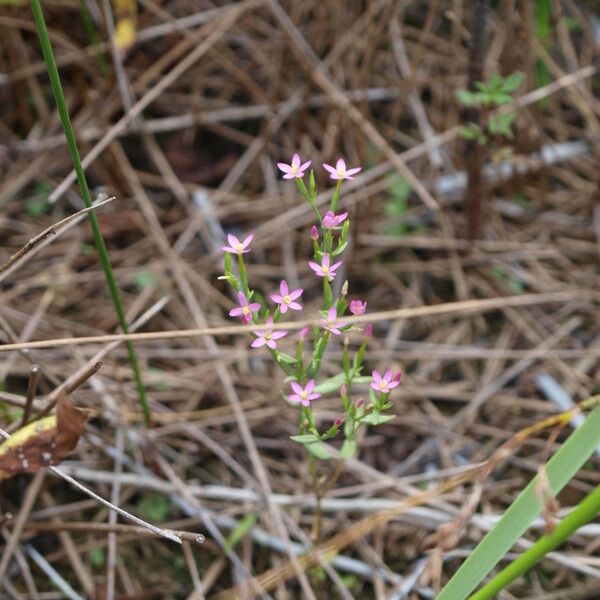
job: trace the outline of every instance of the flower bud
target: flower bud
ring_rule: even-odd
[[[360,399],[355,402],[355,408],[357,409],[361,408],[364,404],[365,403],[364,399]]]
[[[311,228],[310,232],[311,238],[315,241],[319,240],[319,236],[317,228],[314,224]]]
[[[349,305],[350,312],[354,315],[361,315],[365,313],[367,305],[366,301],[363,302],[359,300],[352,300]]]
[[[402,371],[398,371],[393,377],[392,381],[396,381],[396,382],[400,383],[403,377],[403,375]]]
[[[366,338],[371,338],[373,334],[373,327],[371,323],[367,324],[364,330],[364,334]]]
[[[334,427],[339,428],[343,424],[344,420],[342,417],[339,416],[335,418],[334,423]]]
[[[340,393],[341,397],[346,397],[347,395],[347,387],[344,383],[344,385],[342,385],[340,389]]]
[[[299,333],[299,337],[301,341],[304,341],[310,330],[309,327],[305,327],[301,329]]]
[[[348,293],[348,289],[349,285],[347,280],[345,280],[342,286],[341,292],[341,296],[344,297],[346,297]]]

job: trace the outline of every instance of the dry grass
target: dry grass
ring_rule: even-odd
[[[92,189],[118,199],[96,209],[131,323],[153,306],[140,328],[142,332],[204,331],[204,335],[139,339],[136,344],[155,417],[155,428],[144,430],[125,350],[117,341],[53,344],[27,351],[25,341],[118,334],[87,223],[73,220],[0,275],[0,342],[22,344],[2,354],[2,428],[15,428],[25,401],[32,361],[40,366],[39,392],[32,409],[39,413],[55,396],[54,389],[103,358],[102,370],[72,395],[75,401],[98,412],[64,470],[113,503],[184,535],[184,547],[153,538],[137,527],[117,523],[113,514],[52,476],[20,476],[1,484],[1,509],[16,516],[1,527],[13,558],[0,596],[14,598],[57,598],[56,585],[68,585],[85,598],[204,598],[239,585],[234,597],[256,594],[274,572],[273,598],[427,598],[449,575],[551,451],[547,433],[530,439],[485,482],[482,498],[469,526],[441,556],[424,543],[439,526],[456,518],[472,489],[467,482],[406,511],[384,527],[370,527],[332,562],[305,571],[292,557],[291,545],[308,543],[315,509],[302,449],[287,439],[295,428],[295,411],[282,403],[283,379],[265,354],[248,350],[248,340],[226,328],[233,301],[219,276],[224,232],[257,232],[248,274],[257,289],[270,293],[282,277],[306,289],[306,318],[315,318],[320,290],[308,270],[310,210],[273,167],[297,150],[318,164],[344,157],[367,168],[342,197],[353,223],[352,245],[344,266],[352,297],[363,297],[378,317],[368,365],[402,367],[406,373],[392,422],[366,434],[359,459],[346,461],[336,486],[325,499],[324,541],[352,530],[361,519],[480,462],[515,433],[558,409],[538,388],[539,375],[549,375],[577,401],[598,390],[600,257],[598,39],[590,25],[594,2],[552,1],[551,33],[543,43],[535,36],[534,3],[504,1],[488,14],[484,73],[523,71],[514,140],[506,145],[494,140],[484,157],[496,175],[485,184],[483,223],[476,239],[469,241],[464,210],[462,116],[453,92],[466,85],[471,2],[374,0],[367,2],[246,0],[235,2],[142,0],[137,18],[138,39],[129,53],[111,53],[103,3],[89,2],[102,44],[98,52],[85,31],[77,0],[43,2],[68,102]],[[0,8],[0,264],[40,232],[81,207],[28,8]],[[596,597],[600,570],[595,528],[577,536],[512,590],[514,597],[554,598],[558,587],[570,598]],[[599,481],[596,456],[559,497],[569,507]],[[226,557],[222,540],[249,513],[257,514],[256,528]],[[328,423],[339,413],[339,399],[329,397],[318,404],[318,419]],[[333,374],[340,349],[332,348],[323,367]],[[188,532],[203,532],[208,540],[199,546]],[[321,191],[329,182],[318,172]]]

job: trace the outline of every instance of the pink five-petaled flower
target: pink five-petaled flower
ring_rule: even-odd
[[[253,312],[257,312],[260,308],[260,303],[249,303],[246,297],[243,292],[239,291],[238,296],[239,307],[232,309],[228,314],[233,317],[240,316],[242,319],[243,324],[248,324],[249,321]]]
[[[301,385],[294,381],[290,382],[292,389],[295,393],[288,396],[288,399],[292,402],[301,404],[306,407],[310,407],[310,402],[315,399],[322,397],[320,393],[313,392],[315,385],[315,380],[311,378],[303,389]]]
[[[321,265],[311,261],[308,263],[311,268],[317,275],[322,277],[326,277],[331,281],[336,275],[335,271],[340,267],[343,261],[340,261],[331,265],[330,260],[329,254],[323,254],[322,261]]]
[[[303,289],[300,288],[290,292],[286,281],[282,280],[280,283],[280,294],[274,294],[269,297],[280,306],[280,310],[281,314],[285,314],[287,312],[288,308],[294,310],[301,310],[302,306],[298,303],[294,301],[303,294]]]
[[[354,315],[361,315],[365,313],[367,305],[366,301],[362,302],[359,300],[352,300],[349,305],[350,312]]]
[[[342,213],[337,215],[332,211],[327,211],[323,219],[322,223],[323,227],[328,229],[336,227],[340,225],[346,218],[348,214],[347,212]]]
[[[287,335],[288,331],[273,331],[273,318],[269,317],[266,322],[267,328],[261,331],[257,330],[253,330],[253,333],[258,337],[251,343],[251,347],[256,348],[262,347],[264,345],[271,349],[275,349],[277,345],[275,341]]]
[[[229,234],[227,237],[230,246],[223,246],[222,248],[224,251],[236,254],[241,254],[246,253],[250,251],[249,245],[253,238],[254,234],[252,233],[247,236],[241,243],[235,235]]]
[[[377,391],[381,393],[387,393],[400,384],[395,378],[392,369],[388,369],[383,376],[379,372],[375,370],[372,371],[372,377],[373,381],[371,382],[370,387]]]
[[[335,169],[333,166],[323,163],[323,167],[328,171],[332,180],[343,180],[345,179],[350,180],[354,179],[353,175],[354,175],[362,170],[362,168],[358,167],[350,169],[346,169],[346,164],[344,159],[340,158],[336,163]]]
[[[346,326],[347,323],[337,321],[337,311],[334,305],[328,310],[327,317],[320,319],[319,324],[326,330],[336,335],[341,335],[341,331],[340,328]]]
[[[277,163],[278,168],[284,173],[283,178],[285,179],[302,178],[310,165],[312,161],[308,161],[302,164],[299,154],[295,153],[292,158],[291,164],[281,163]]]

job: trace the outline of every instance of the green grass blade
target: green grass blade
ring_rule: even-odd
[[[73,164],[76,173],[84,203],[88,208],[92,206],[92,201],[83,167],[80,158],[58,71],[43,13],[40,0],[31,0],[32,10],[38,33],[50,81]],[[121,328],[125,334],[129,332],[125,314],[104,241],[95,212],[89,210],[88,215],[96,245],[109,290]],[[137,357],[132,343],[129,340],[126,344],[129,358],[134,374],[139,400],[146,424],[150,425],[150,413]]]
[[[528,528],[533,520],[539,516],[542,507],[536,492],[537,477],[535,477],[521,493],[507,510],[497,524],[485,536],[439,594],[436,600],[464,600],[493,568]],[[546,465],[546,469],[550,490],[557,495],[589,458],[600,443],[600,407],[596,407],[590,414],[582,426],[572,433]]]
[[[469,600],[489,600],[495,598],[498,593],[516,579],[527,571],[547,554],[556,548],[569,538],[577,529],[592,520],[600,511],[600,486],[597,486],[589,495],[558,524],[552,533],[542,536],[539,540],[477,592]]]

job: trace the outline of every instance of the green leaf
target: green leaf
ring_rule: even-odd
[[[497,524],[485,536],[446,585],[436,600],[464,600],[487,575],[529,527],[533,520],[539,516],[542,508],[536,489],[539,478],[535,476],[507,510]],[[551,493],[556,496],[573,477],[600,444],[600,407],[596,407],[590,414],[582,426],[572,433],[546,465],[546,471]]]
[[[91,550],[89,556],[90,560],[90,564],[95,568],[99,568],[104,566],[106,561],[105,556],[104,550],[100,547],[96,547]]]
[[[141,289],[149,286],[154,283],[156,279],[154,273],[147,271],[137,271],[133,277],[133,281],[136,286]]]
[[[339,373],[339,374],[324,381],[319,384],[315,387],[314,391],[321,394],[326,394],[338,390],[345,381],[345,373]]]
[[[327,460],[332,458],[332,456],[325,448],[323,444],[319,443],[315,443],[311,444],[305,444],[304,446],[308,452],[316,458],[320,460]]]
[[[507,112],[509,113],[500,114],[491,116],[488,122],[488,130],[491,134],[495,135],[499,134],[509,138],[513,137],[511,126],[517,115],[515,112]]]
[[[258,519],[258,513],[249,513],[242,519],[235,529],[234,528],[226,539],[223,549],[225,553],[230,553],[246,535],[253,526],[254,526]]]
[[[302,434],[291,436],[290,435],[290,439],[301,444],[308,444],[315,443],[319,441],[319,437],[317,435],[310,433],[312,434]]]
[[[276,351],[276,354],[278,362],[283,362],[289,364],[295,364],[296,362],[296,358],[286,353],[278,351]]]
[[[353,382],[358,383],[363,383],[361,384],[369,383],[373,380],[372,376],[359,376],[354,378],[353,377]]]
[[[511,93],[515,91],[519,87],[523,80],[523,74],[519,72],[516,72],[512,74],[505,77],[502,83],[501,88],[503,92],[507,93]]]
[[[345,439],[340,450],[340,458],[352,458],[356,453],[357,449],[357,445],[355,440],[351,439]]]
[[[365,415],[360,419],[361,423],[364,423],[372,425],[379,425],[390,421],[395,418],[395,415],[384,415],[378,412],[374,411]]]
[[[143,516],[152,521],[159,522],[166,520],[170,515],[172,508],[171,502],[161,494],[157,492],[146,492],[137,503],[137,511]]]
[[[486,139],[485,135],[483,134],[481,130],[477,125],[473,123],[469,123],[461,129],[461,136],[465,139],[469,140],[476,141],[481,144],[485,143]]]
[[[477,106],[481,104],[481,99],[479,94],[470,91],[465,89],[455,91],[456,96],[460,103],[466,106]]]

